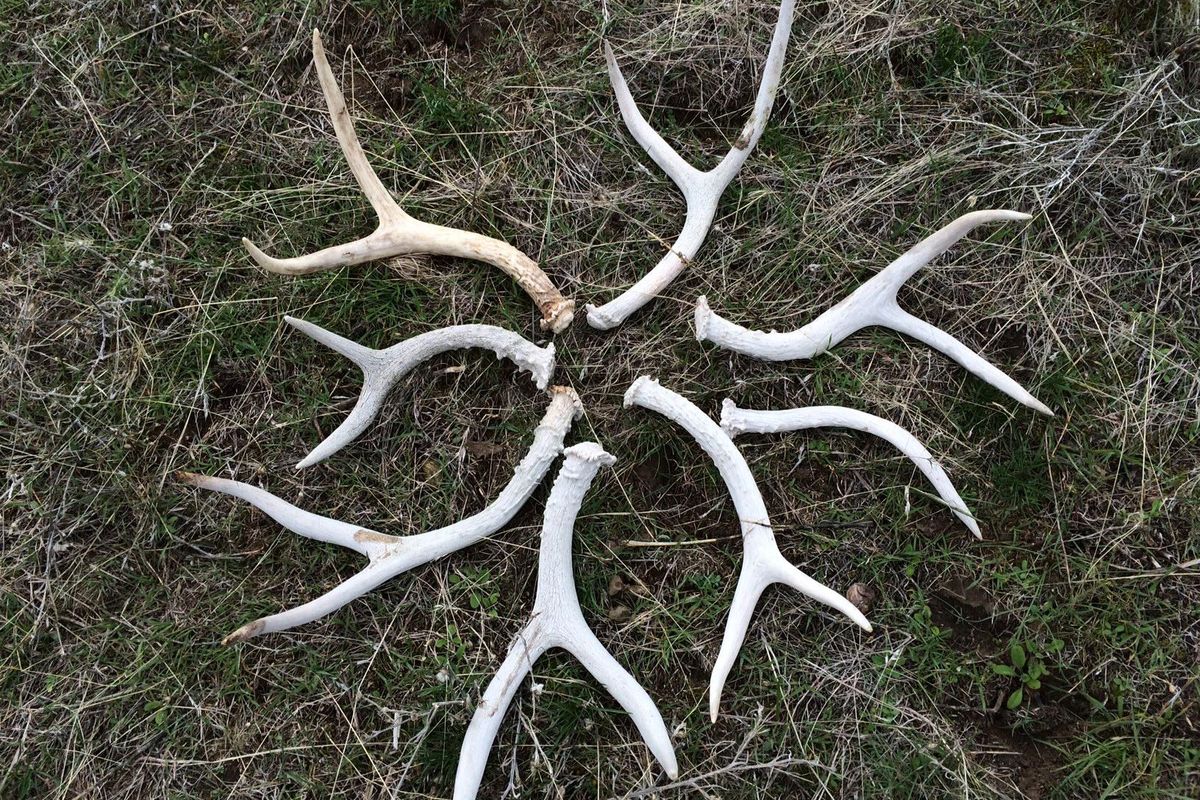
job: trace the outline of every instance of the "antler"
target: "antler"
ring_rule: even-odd
[[[498,327],[486,325],[464,325],[447,327],[418,335],[382,350],[368,348],[303,320],[285,316],[287,322],[302,332],[353,361],[363,372],[364,380],[358,401],[345,420],[304,458],[295,467],[301,469],[326,459],[354,440],[371,424],[393,386],[420,363],[447,351],[471,348],[490,349],[499,358],[511,360],[520,369],[529,372],[539,389],[545,389],[554,370],[555,348],[552,342],[542,349],[514,333]]]
[[[978,225],[991,222],[1029,220],[1031,215],[1007,210],[989,210],[969,213],[959,217],[910,249],[836,305],[802,328],[786,333],[753,331],[734,324],[711,311],[704,295],[698,298],[695,310],[696,338],[761,360],[776,361],[810,358],[835,346],[847,337],[864,327],[884,326],[915,338],[940,351],[980,378],[1021,403],[1051,417],[1054,413],[1014,380],[952,336],[902,310],[897,303],[897,291],[919,269],[946,251]]]
[[[838,406],[815,406],[774,411],[739,409],[731,399],[726,399],[722,405],[721,427],[732,439],[743,433],[773,433],[823,427],[843,427],[866,432],[887,440],[908,457],[933,485],[944,502],[977,539],[983,539],[978,524],[941,466],[915,437],[905,429],[881,417],[857,410]]]
[[[649,695],[602,645],[588,626],[580,610],[572,568],[572,533],[580,505],[599,468],[613,464],[616,459],[595,442],[585,442],[568,448],[545,509],[540,549],[537,591],[530,619],[513,641],[506,658],[487,687],[464,738],[454,786],[454,800],[475,800],[493,741],[516,691],[539,657],[550,648],[558,647],[571,652],[630,715],[649,748],[672,779],[678,776],[678,767],[671,740],[661,715]]]
[[[378,217],[379,225],[373,233],[350,243],[333,246],[308,255],[282,259],[270,257],[244,237],[242,243],[257,263],[269,271],[289,275],[299,275],[396,256],[416,253],[445,255],[486,262],[498,267],[513,278],[534,300],[543,315],[541,326],[557,333],[565,329],[573,319],[574,301],[564,298],[532,259],[506,242],[471,232],[422,222],[408,215],[394,200],[369,163],[358,140],[343,96],[326,58],[319,31],[313,30],[313,55],[317,73],[339,143],[351,170]]]
[[[747,633],[754,609],[763,591],[774,582],[783,583],[820,602],[842,612],[868,633],[873,627],[862,613],[845,597],[813,579],[786,560],[778,549],[763,500],[747,463],[728,435],[695,405],[680,395],[662,386],[647,375],[635,381],[626,392],[623,403],[627,407],[635,405],[658,412],[687,430],[715,463],[734,502],[740,521],[743,538],[744,558],[721,645],[710,680],[710,718],[716,722],[722,689]]]
[[[605,54],[610,80],[617,98],[622,117],[631,134],[653,160],[672,180],[684,196],[687,209],[682,231],[670,250],[657,265],[625,292],[602,306],[586,305],[587,321],[594,328],[605,330],[615,327],[663,291],[694,258],[705,238],[713,220],[722,194],[755,147],[768,121],[777,90],[791,29],[794,0],[782,0],[752,113],[730,151],[717,166],[704,173],[688,163],[651,127],[636,105],[610,46],[605,42]]]
[[[241,482],[181,472],[178,479],[193,485],[238,497],[254,505],[284,527],[302,536],[347,547],[364,555],[370,560],[365,568],[320,597],[301,606],[250,622],[223,639],[228,644],[268,633],[282,631],[319,619],[378,587],[396,575],[470,545],[494,533],[510,521],[540,483],[562,449],[563,439],[582,408],[576,393],[568,387],[552,387],[552,398],[547,412],[536,429],[531,448],[515,470],[512,479],[491,504],[477,514],[440,529],[412,536],[395,537],[309,513],[263,490]]]

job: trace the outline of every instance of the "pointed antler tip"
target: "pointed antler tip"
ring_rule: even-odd
[[[202,476],[188,471],[179,470],[174,472],[173,475],[178,482],[191,485],[198,485]]]
[[[257,620],[241,627],[228,635],[222,640],[222,644],[226,646],[245,641],[258,635],[262,632],[264,625],[263,620]]]

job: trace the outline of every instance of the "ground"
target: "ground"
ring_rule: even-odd
[[[620,460],[596,480],[576,528],[575,568],[583,610],[601,639],[648,689],[675,735],[683,784],[662,797],[1179,798],[1200,795],[1200,321],[1200,55],[1196,2],[800,1],[776,109],[761,143],[731,186],[701,254],[664,296],[610,334],[577,324],[558,338],[558,381],[577,388],[588,411],[568,441],[596,438]],[[345,415],[360,384],[354,366],[282,324],[288,312],[375,347],[442,325],[478,320],[538,337],[534,305],[495,268],[444,258],[414,258],[289,279],[258,270],[238,244],[243,234],[285,256],[363,235],[374,223],[335,143],[310,62],[310,30],[319,25],[371,161],[413,215],[506,238],[535,258],[581,304],[610,299],[656,261],[682,224],[683,199],[625,131],[603,68],[602,36],[612,40],[635,97],[667,140],[703,169],[727,151],[748,114],[776,8],[763,0],[612,2],[552,3],[461,0],[344,3],[0,2],[3,156],[0,160],[0,447],[6,472],[0,540],[0,797],[449,797],[460,740],[479,696],[532,602],[538,525],[547,487],[494,539],[417,570],[314,624],[227,648],[219,640],[243,622],[311,598],[361,566],[356,554],[295,537],[241,502],[177,484],[176,469],[240,478],[318,513],[395,534],[422,532],[482,508],[507,482],[546,400],[509,365],[477,351],[441,356],[406,379],[369,432],[328,462],[297,473],[291,466]],[[841,403],[885,416],[914,432],[943,463],[984,527],[979,543],[938,503],[912,465],[883,442],[834,430],[740,439],[789,559],[839,592],[861,583],[874,593],[871,635],[786,589],[768,591],[726,689],[721,720],[709,725],[705,690],[740,560],[736,514],[713,466],[693,442],[652,412],[620,408],[625,387],[650,373],[715,415],[726,396],[749,408]],[[965,210],[1027,210],[1033,221],[982,228],[909,282],[900,302],[980,350],[1057,411],[1048,419],[1019,406],[930,349],[884,330],[867,330],[815,360],[767,365],[695,342],[690,322],[696,296],[743,325],[790,330],[826,308],[917,240]],[[568,655],[550,654],[518,695],[496,742],[481,797],[645,797],[668,783],[623,713]]]

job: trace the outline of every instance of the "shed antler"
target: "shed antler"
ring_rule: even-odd
[[[302,605],[246,624],[225,638],[226,645],[267,633],[285,630],[320,619],[379,586],[396,575],[470,545],[494,533],[510,521],[540,483],[562,449],[564,437],[582,409],[575,391],[565,387],[553,387],[550,406],[535,432],[531,448],[515,470],[512,479],[491,504],[478,513],[443,528],[412,536],[391,536],[307,512],[259,488],[241,482],[181,472],[177,477],[192,485],[238,497],[254,505],[284,527],[306,538],[337,544],[359,552],[369,559],[368,566],[320,597]]]
[[[358,437],[372,422],[393,386],[419,364],[444,352],[472,348],[490,349],[497,357],[510,360],[531,375],[540,390],[546,387],[554,370],[555,348],[553,342],[542,348],[507,330],[490,325],[460,325],[429,331],[381,350],[368,348],[303,320],[284,316],[289,324],[354,362],[363,371],[363,386],[355,406],[339,426],[295,466],[300,469],[325,460]]]
[[[618,297],[599,307],[590,304],[586,307],[588,324],[603,331],[615,327],[663,291],[682,271],[699,250],[713,221],[722,194],[755,147],[767,124],[777,90],[791,29],[794,0],[782,0],[752,113],[730,151],[718,165],[704,173],[685,161],[649,124],[636,105],[610,46],[605,42],[605,55],[609,74],[623,120],[634,138],[654,161],[672,180],[684,196],[687,209],[682,231],[670,250],[653,269]]]
[[[815,406],[773,411],[741,409],[729,398],[722,405],[721,427],[732,439],[743,433],[776,433],[822,427],[839,427],[863,431],[885,439],[906,455],[934,486],[941,498],[950,509],[978,539],[983,539],[978,524],[941,466],[918,440],[904,428],[881,417],[857,410],[838,406]]]
[[[339,143],[351,170],[379,218],[379,226],[370,235],[352,242],[327,248],[308,255],[281,259],[269,256],[244,237],[242,242],[256,262],[269,271],[290,275],[298,275],[407,254],[439,254],[485,262],[498,267],[515,280],[534,299],[542,314],[541,326],[557,333],[563,331],[573,319],[574,301],[565,299],[533,260],[506,242],[471,232],[422,222],[411,217],[397,204],[370,165],[357,138],[344,98],[327,61],[319,32],[313,31],[313,58]]]
[[[540,546],[537,591],[529,621],[515,637],[505,659],[488,686],[466,732],[459,759],[454,790],[454,800],[475,800],[493,741],[513,697],[538,658],[550,648],[558,647],[571,652],[630,715],[651,751],[672,779],[678,777],[678,766],[669,735],[661,715],[650,696],[605,648],[588,626],[580,609],[572,568],[572,533],[581,503],[599,468],[613,464],[616,459],[595,442],[586,442],[569,447],[546,504]]]
[[[710,680],[710,718],[716,722],[723,686],[745,638],[754,609],[763,591],[773,583],[783,583],[820,602],[842,612],[867,632],[873,630],[870,622],[847,598],[813,579],[786,560],[778,549],[764,502],[747,463],[728,435],[695,405],[677,393],[662,386],[646,375],[635,381],[625,394],[624,403],[626,407],[635,405],[658,412],[687,430],[714,462],[732,498],[740,520],[743,539],[744,558],[721,645]]]
[[[695,310],[695,330],[697,341],[711,341],[721,347],[763,360],[776,361],[810,358],[831,348],[864,327],[883,326],[910,336],[945,354],[975,375],[1021,403],[1051,417],[1053,412],[1010,377],[958,340],[934,326],[903,311],[897,303],[897,291],[919,269],[946,251],[978,225],[990,222],[1031,219],[1028,214],[1003,210],[987,210],[963,215],[920,242],[864,283],[839,303],[802,328],[786,333],[753,331],[732,323],[711,311],[704,295],[698,298]]]

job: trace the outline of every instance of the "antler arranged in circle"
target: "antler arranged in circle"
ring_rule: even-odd
[[[371,424],[393,386],[419,364],[444,352],[472,348],[489,349],[499,358],[511,360],[519,369],[529,372],[539,389],[546,388],[554,369],[555,349],[553,342],[539,348],[517,334],[495,326],[474,324],[446,327],[421,334],[381,350],[368,348],[303,320],[285,316],[287,322],[310,337],[348,358],[361,368],[364,377],[363,386],[356,404],[344,421],[296,465],[297,469],[308,467],[329,457],[354,440]]]
[[[978,225],[992,222],[1029,220],[1029,214],[1002,210],[970,212],[951,222],[910,249],[836,305],[802,328],[786,333],[754,331],[738,326],[711,311],[704,295],[697,299],[695,311],[695,330],[697,341],[711,341],[721,347],[763,360],[776,361],[810,358],[831,348],[864,327],[883,326],[910,336],[945,354],[975,375],[1021,403],[1051,417],[1053,412],[1010,377],[958,340],[934,326],[903,311],[897,303],[897,291],[919,269],[946,251]]]
[[[721,645],[710,680],[710,718],[716,722],[722,689],[747,633],[754,609],[763,591],[773,583],[783,583],[820,602],[842,612],[867,632],[873,630],[870,622],[847,598],[813,579],[786,560],[778,549],[764,502],[747,463],[728,435],[693,403],[647,376],[637,379],[626,392],[623,403],[627,407],[635,405],[658,412],[684,428],[712,459],[727,487],[739,515],[743,539],[744,558]]]
[[[571,388],[552,386],[549,408],[535,431],[533,445],[514,471],[512,479],[491,504],[478,513],[440,529],[416,535],[396,537],[309,513],[259,488],[242,482],[181,472],[179,479],[192,485],[242,498],[273,518],[278,523],[301,536],[346,547],[367,556],[369,563],[361,571],[316,599],[294,608],[246,624],[225,638],[226,645],[268,633],[286,630],[324,617],[403,572],[478,542],[507,524],[533,493],[563,448],[563,439],[582,409],[578,396]]]
[[[794,0],[782,0],[752,113],[730,151],[718,165],[706,172],[700,171],[684,160],[649,124],[636,105],[610,46],[605,42],[605,54],[610,80],[617,98],[622,117],[631,134],[658,166],[671,178],[685,198],[687,210],[682,232],[659,263],[625,292],[602,306],[586,305],[587,321],[593,328],[607,330],[616,326],[658,295],[676,278],[695,256],[703,242],[713,221],[722,194],[755,147],[767,124],[778,87],[791,29]]]
[[[888,441],[908,457],[933,485],[949,509],[961,520],[977,539],[983,539],[977,522],[941,466],[918,440],[904,428],[881,417],[857,410],[839,406],[814,406],[772,411],[741,409],[729,398],[722,405],[721,427],[732,439],[743,433],[777,433],[823,427],[849,428],[873,434]]]
[[[476,233],[423,222],[410,216],[396,203],[369,163],[358,140],[343,96],[326,58],[319,32],[314,30],[312,40],[314,63],[339,143],[352,173],[378,216],[379,225],[373,233],[356,241],[331,247],[306,255],[282,259],[269,256],[244,237],[242,243],[256,262],[269,271],[289,275],[298,275],[407,254],[439,254],[485,262],[498,267],[515,280],[537,304],[543,316],[541,326],[557,333],[569,326],[574,316],[574,301],[565,299],[533,260],[508,243]]]
[[[678,777],[678,765],[666,726],[654,702],[636,680],[617,662],[591,631],[580,610],[572,568],[572,546],[573,530],[580,505],[599,468],[613,464],[616,459],[595,442],[585,442],[565,449],[564,460],[546,505],[540,545],[537,591],[530,619],[512,642],[507,655],[488,686],[466,732],[459,759],[453,797],[457,800],[475,800],[493,741],[514,695],[537,659],[549,649],[556,647],[570,651],[631,716],[647,745],[671,778]]]

